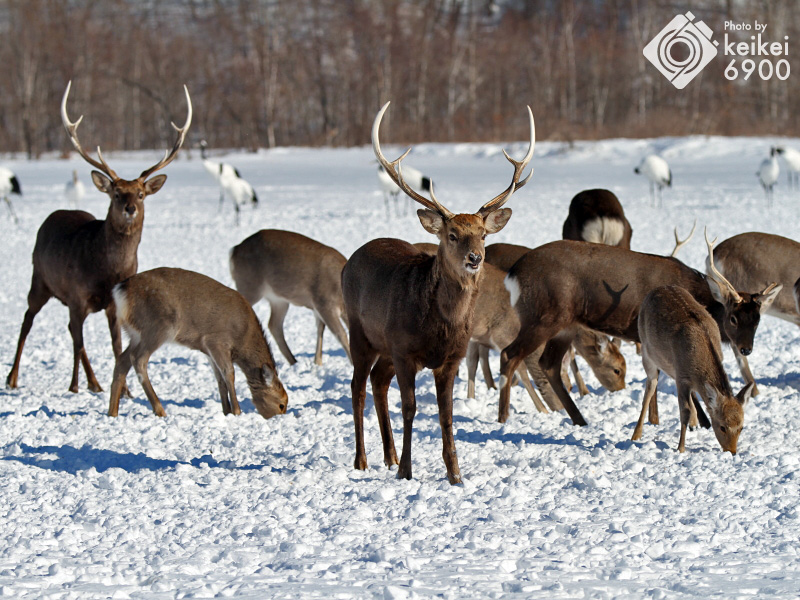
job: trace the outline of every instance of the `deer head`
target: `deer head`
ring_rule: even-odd
[[[498,232],[505,226],[512,213],[511,209],[502,208],[516,190],[525,185],[532,175],[533,169],[524,180],[520,180],[522,173],[532,158],[535,144],[535,128],[532,110],[528,107],[531,140],[527,154],[521,161],[515,161],[504,150],[504,154],[514,167],[514,172],[510,186],[500,194],[486,203],[475,214],[454,214],[439,202],[435,196],[433,182],[430,187],[430,200],[415,191],[403,180],[401,162],[410,153],[411,147],[394,161],[388,161],[380,150],[379,131],[382,118],[391,103],[387,102],[379,111],[373,123],[372,134],[373,149],[378,160],[386,172],[404,193],[424,207],[416,212],[424,229],[439,238],[439,256],[443,258],[442,265],[458,280],[470,280],[475,278],[480,271],[485,254],[484,243],[486,235]]]
[[[726,335],[737,352],[744,356],[748,356],[752,351],[754,336],[759,323],[761,314],[767,310],[782,289],[782,285],[775,283],[771,283],[761,292],[752,294],[737,291],[734,287],[719,271],[714,264],[713,249],[717,239],[710,241],[705,230],[705,237],[708,250],[707,266],[710,273],[707,278],[709,288],[715,300],[724,307],[723,328]]]
[[[188,111],[185,123],[180,129],[172,122],[172,127],[178,132],[178,136],[171,150],[167,150],[162,160],[144,171],[134,180],[122,180],[109,166],[104,159],[99,146],[97,148],[98,161],[88,155],[82,148],[77,136],[77,129],[83,118],[82,114],[74,123],[69,120],[66,107],[71,86],[70,80],[62,98],[61,109],[62,121],[77,152],[91,165],[98,169],[91,172],[92,181],[99,190],[107,194],[111,200],[107,220],[115,232],[127,235],[141,230],[144,216],[144,201],[146,197],[159,191],[168,177],[164,174],[147,179],[152,173],[165,167],[175,158],[183,142],[192,120],[192,106],[188,90],[184,85]]]
[[[738,438],[743,428],[744,416],[744,410],[751,397],[754,383],[750,381],[735,397],[729,393],[720,392],[708,383],[705,384],[706,401],[709,407],[712,425],[715,435],[723,450],[736,454]]]

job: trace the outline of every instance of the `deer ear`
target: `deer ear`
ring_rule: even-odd
[[[503,229],[512,215],[512,210],[509,208],[502,208],[492,212],[484,218],[485,229],[488,234],[493,234]]]
[[[610,339],[606,336],[602,335],[598,337],[597,341],[598,343],[598,347],[602,355],[606,352]]]
[[[438,213],[428,209],[418,209],[417,211],[418,217],[424,229],[431,234],[438,235],[444,226],[444,218]]]
[[[713,411],[716,409],[718,398],[718,394],[716,390],[710,384],[706,382],[704,386],[707,398],[707,402],[710,409]]]
[[[111,189],[112,185],[111,179],[99,171],[93,170],[91,174],[92,181],[99,190],[104,193],[109,193]]]
[[[761,314],[765,313],[777,297],[783,286],[779,284],[772,283],[759,294],[755,295],[754,299],[759,306],[759,310]]]
[[[165,182],[167,177],[164,173],[159,175],[155,176],[145,182],[145,189],[148,195],[152,195],[159,191]]]
[[[737,400],[742,407],[744,409],[751,398],[753,389],[755,385],[754,380],[745,386],[736,396]]]
[[[714,300],[723,305],[727,304],[729,297],[728,293],[726,288],[718,283],[712,276],[707,276],[706,280]]]
[[[266,385],[269,386],[272,384],[274,377],[274,370],[267,365],[265,363],[262,367],[262,371]]]

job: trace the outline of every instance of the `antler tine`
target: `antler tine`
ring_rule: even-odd
[[[736,302],[741,302],[742,298],[731,283],[719,272],[714,263],[713,254],[713,248],[717,240],[716,236],[713,241],[709,241],[707,233],[707,228],[704,228],[704,233],[708,251],[708,264],[712,274],[711,275],[720,286],[725,286],[729,291]]]
[[[83,118],[83,114],[74,123],[69,120],[66,109],[68,98],[71,88],[71,80],[70,80],[62,97],[61,110],[62,122],[76,151],[91,165],[101,170],[113,180],[119,179],[116,173],[110,168],[101,155],[99,145],[97,149],[100,162],[96,161],[83,150],[77,136],[77,129]]]
[[[530,179],[533,173],[533,168],[524,180],[520,181],[522,173],[529,163],[533,156],[535,144],[535,127],[534,118],[530,106],[527,106],[529,116],[530,134],[530,143],[528,151],[524,158],[519,161],[513,160],[505,150],[502,151],[508,161],[514,165],[514,172],[510,186],[500,194],[482,206],[478,214],[485,215],[503,206],[510,198],[514,192],[524,186]]]
[[[684,240],[680,240],[678,233],[677,225],[674,230],[674,234],[676,243],[674,248],[670,256],[675,257],[679,249],[691,240],[696,230],[697,220],[695,219],[692,230],[688,236]]]
[[[404,193],[417,202],[429,209],[437,212],[446,219],[452,218],[454,214],[440,203],[436,200],[431,184],[431,198],[430,200],[413,190],[404,180],[402,176],[402,171],[401,162],[410,152],[412,148],[408,148],[400,157],[393,161],[388,161],[381,151],[379,139],[379,129],[384,114],[388,108],[390,102],[386,102],[377,114],[373,123],[371,135],[373,149],[377,159],[390,177]]]
[[[183,126],[179,128],[174,122],[171,122],[172,127],[178,132],[178,136],[171,150],[166,150],[163,158],[153,166],[141,173],[139,177],[141,179],[146,178],[154,172],[163,168],[173,161],[182,145],[191,123],[193,114],[193,110],[191,101],[187,86],[183,85],[188,109],[186,120]]]

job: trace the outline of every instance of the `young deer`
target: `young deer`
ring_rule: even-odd
[[[291,365],[297,363],[284,337],[283,324],[290,304],[306,307],[314,312],[317,325],[317,338],[315,363],[321,366],[323,333],[326,326],[332,331],[350,359],[350,349],[346,332],[340,320],[345,316],[341,285],[341,273],[346,261],[345,257],[335,249],[297,233],[279,230],[261,230],[234,247],[230,255],[230,270],[239,292],[253,305],[262,298],[267,299],[271,309],[268,327],[282,353]]]
[[[579,192],[571,201],[568,216],[564,223],[562,230],[562,239],[577,240],[598,243],[630,249],[630,242],[632,234],[632,228],[625,215],[621,204],[615,194],[606,189],[592,189]]]
[[[120,397],[129,369],[133,366],[155,414],[164,417],[165,412],[149,380],[147,366],[150,355],[165,343],[173,342],[207,354],[216,377],[224,414],[240,415],[241,411],[235,392],[234,363],[243,371],[252,394],[253,403],[264,419],[286,412],[287,395],[278,377],[274,361],[260,324],[251,306],[239,293],[204,275],[176,268],[157,268],[134,276],[115,286],[113,293],[121,323],[130,338],[130,344],[116,361],[108,414],[114,417],[118,415]]]
[[[681,427],[678,451],[684,453],[686,430],[696,408],[691,399],[692,392],[699,394],[706,404],[714,432],[723,450],[736,454],[737,442],[744,422],[744,409],[751,396],[754,382],[749,382],[735,397],[722,364],[721,340],[718,325],[705,308],[684,288],[670,285],[654,289],[645,296],[639,313],[638,331],[642,344],[642,359],[647,378],[641,413],[632,437],[634,441],[641,439],[645,415],[657,386],[660,370],[668,374],[676,383],[680,414]]]
[[[595,332],[583,327],[577,327],[571,342],[568,361],[581,396],[587,395],[589,391],[582,377],[575,358],[575,352],[585,359],[603,387],[611,391],[618,391],[625,388],[626,363],[617,343],[610,340],[608,336]],[[520,245],[497,243],[486,247],[486,262],[497,267],[506,272],[524,255],[532,249]],[[553,397],[553,392],[538,364],[542,348],[525,358],[525,363],[549,406],[555,410],[563,408],[561,401]],[[566,363],[562,370],[562,378],[566,386],[570,386]],[[489,372],[488,359],[483,366],[484,374]],[[515,334],[518,332],[519,324],[517,320]],[[513,338],[501,347],[508,345]]]
[[[72,377],[69,390],[78,393],[79,363],[83,364],[90,391],[103,391],[93,372],[84,346],[82,330],[83,322],[90,313],[105,310],[111,335],[114,355],[118,358],[122,350],[120,329],[111,292],[117,283],[135,274],[138,268],[137,251],[141,237],[144,218],[145,198],[159,191],[166,180],[166,174],[146,179],[153,173],[167,166],[177,155],[192,121],[192,106],[188,91],[184,85],[188,111],[186,121],[181,129],[172,124],[178,134],[173,146],[158,163],[144,171],[134,180],[122,180],[106,163],[98,146],[98,161],[89,156],[82,148],[77,136],[77,129],[83,117],[72,123],[67,116],[66,105],[72,82],[67,85],[61,104],[62,121],[76,150],[90,164],[100,170],[91,172],[93,183],[111,199],[106,220],[97,220],[88,212],[77,210],[59,210],[52,213],[39,228],[33,254],[33,272],[28,304],[21,329],[14,363],[6,384],[16,389],[20,362],[25,341],[36,315],[51,297],[56,297],[69,308],[69,328],[73,341],[74,356]]]
[[[396,374],[401,396],[404,426],[402,454],[397,477],[411,479],[411,440],[413,421],[416,412],[415,375],[422,368],[430,368],[434,372],[443,442],[443,455],[449,482],[455,484],[461,481],[452,430],[452,394],[454,378],[470,339],[474,308],[482,272],[485,235],[502,230],[511,215],[511,210],[502,207],[515,191],[526,183],[532,174],[520,182],[521,174],[533,156],[535,133],[532,111],[528,108],[531,139],[528,152],[520,162],[505,156],[515,166],[512,181],[506,190],[482,206],[476,214],[454,214],[437,201],[431,185],[431,200],[412,190],[403,179],[400,163],[409,151],[390,163],[381,152],[378,133],[388,103],[377,113],[372,130],[373,149],[379,161],[404,193],[425,207],[417,212],[424,229],[439,238],[438,252],[434,257],[401,240],[384,238],[368,242],[351,256],[342,273],[342,287],[350,331],[350,344],[354,367],[352,387],[356,448],[355,469],[366,469],[367,463],[364,445],[363,418],[367,376],[371,378],[374,400],[383,442],[384,461],[387,466],[398,464],[389,416],[387,393],[391,380]]]
[[[781,288],[771,283],[762,292],[754,294],[737,292],[729,282],[715,271],[707,277],[673,258],[639,253],[615,247],[564,240],[547,244],[530,251],[514,264],[504,281],[521,321],[520,334],[501,354],[501,377],[505,377],[500,396],[499,419],[503,423],[508,417],[510,393],[508,379],[523,358],[542,345],[546,344],[540,363],[553,387],[576,425],[587,424],[560,380],[560,362],[568,349],[574,326],[579,324],[622,339],[639,342],[637,319],[642,300],[653,289],[666,285],[677,285],[686,289],[714,318],[723,339],[730,343],[736,353],[749,354],[762,311],[766,310]],[[713,264],[713,244],[706,237],[710,258]]]
[[[800,313],[796,309],[792,295],[792,288],[800,273],[800,243],[778,235],[756,232],[749,232],[734,236],[720,243],[715,249],[714,258],[719,272],[738,289],[751,292],[762,288],[772,282],[780,284],[775,292],[774,302],[762,304],[762,313],[769,315],[800,325]],[[750,353],[736,353],[736,358],[741,372],[746,381],[754,381],[746,356]],[[711,264],[707,262],[706,269],[710,276],[713,272]],[[753,395],[758,395],[759,391],[755,385]]]

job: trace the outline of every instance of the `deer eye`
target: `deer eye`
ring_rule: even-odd
[[[738,324],[738,322],[735,316],[732,315],[730,318],[730,322],[732,326],[736,327]]]
[[[721,424],[720,429],[721,433],[726,433],[727,431],[727,430],[726,426],[722,425]]]
[[[141,201],[142,198],[143,200],[145,196],[143,192],[141,191],[140,191],[138,196]]]
[[[449,240],[452,242],[457,242],[458,240],[457,236],[455,234],[451,233],[449,235]]]
[[[613,371],[615,375],[620,375],[621,372],[620,371],[618,368],[615,368]]]

